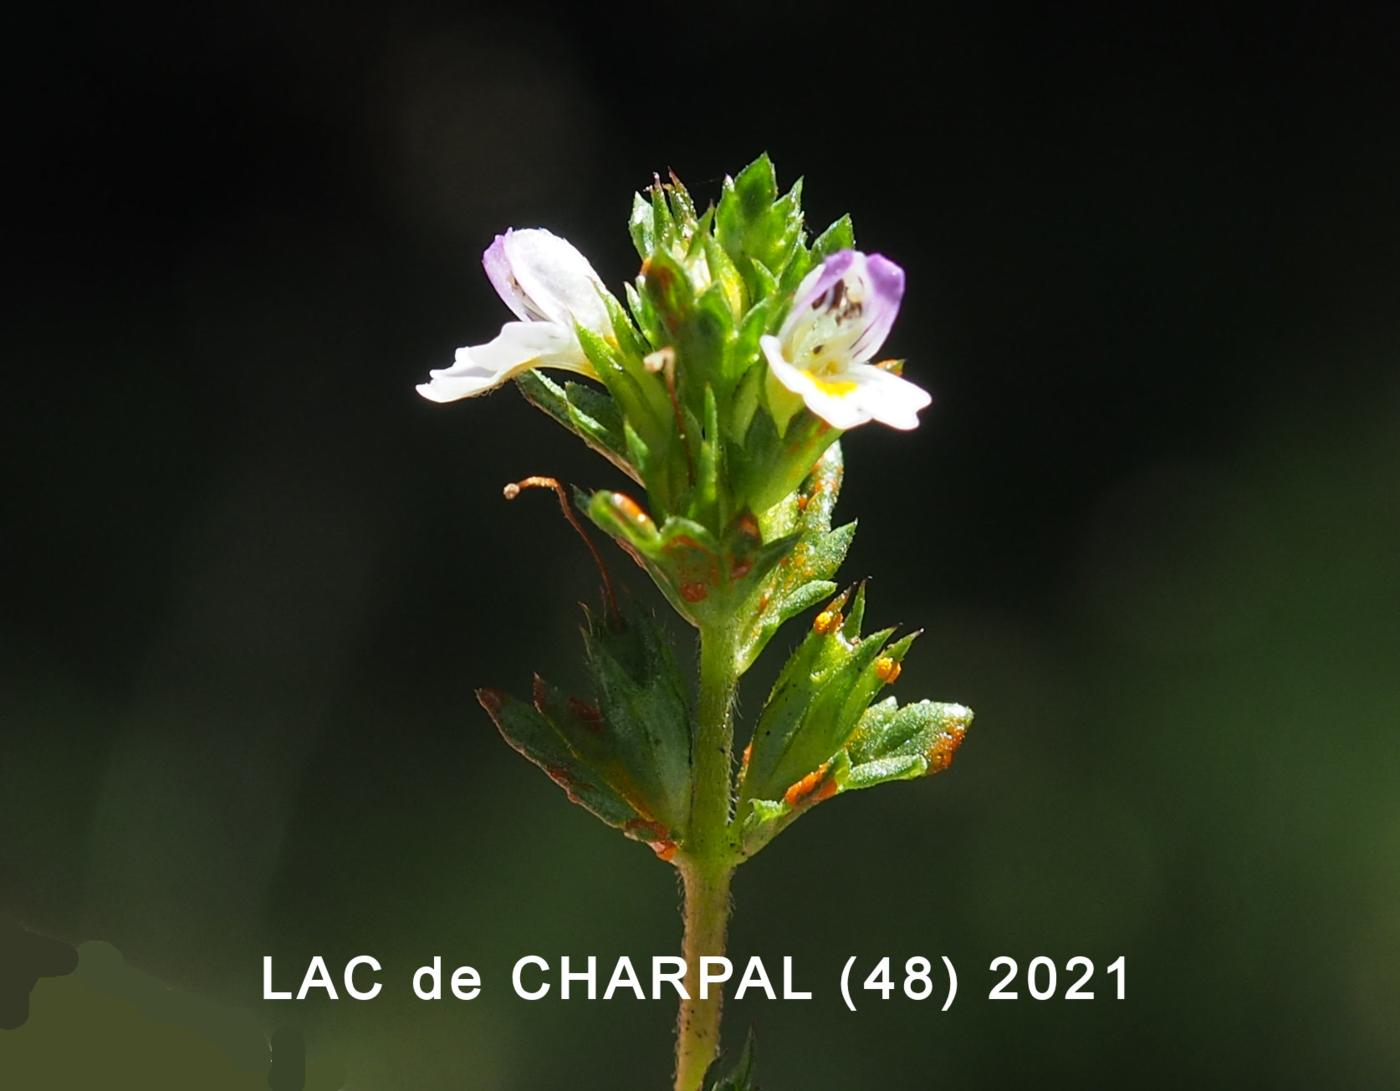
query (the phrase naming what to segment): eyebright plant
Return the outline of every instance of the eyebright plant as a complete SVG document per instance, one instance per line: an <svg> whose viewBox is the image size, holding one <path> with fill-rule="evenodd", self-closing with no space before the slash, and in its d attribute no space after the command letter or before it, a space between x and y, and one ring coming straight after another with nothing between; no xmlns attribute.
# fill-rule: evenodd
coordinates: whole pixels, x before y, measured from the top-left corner
<svg viewBox="0 0 1400 1091"><path fill-rule="evenodd" d="M839 591L833 578L853 538L855 523L831 526L843 471L841 434L869 421L911 430L931 397L903 376L902 361L875 359L895 320L904 293L905 273L893 260L856 250L849 216L809 239L800 203L801 181L781 196L767 155L723 185L721 199L701 212L675 175L635 196L628 227L642 265L619 301L575 247L543 228L508 230L484 253L485 274L514 316L491 341L457 350L455 361L417 388L428 400L447 402L482 395L512 380L528 400L635 481L639 495L604 489L573 494L576 504L650 576L672 607L698 631L698 685L691 691L664 630L647 610L616 594L595 549L605 588L602 614L584 609L584 654L594 693L568 696L537 676L529 702L486 688L477 695L507 741L603 822L646 844L679 872L683 884L688 998L680 1006L674 1088L699 1091L718 1052L721 997L699 998L699 958L724 952L733 871L814 806L842 793L946 770L973 717L964 705L886 697L916 636L884 628L864 634L865 585ZM783 666L736 764L733 708L737 683L783 624L820 603L821 608ZM566 490L551 478L528 478L505 488L508 499L531 486L554 487L566 515L593 548L572 514ZM747 1048L739 1069L708 1087L751 1087L753 1058ZM550 378L549 368L583 378Z"/></svg>

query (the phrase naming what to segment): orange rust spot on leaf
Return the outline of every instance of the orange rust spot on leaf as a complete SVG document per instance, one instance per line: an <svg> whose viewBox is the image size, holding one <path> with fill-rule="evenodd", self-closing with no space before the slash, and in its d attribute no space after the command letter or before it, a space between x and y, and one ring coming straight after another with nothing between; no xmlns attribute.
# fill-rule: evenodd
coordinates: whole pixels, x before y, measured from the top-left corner
<svg viewBox="0 0 1400 1091"><path fill-rule="evenodd" d="M641 528L648 528L654 525L648 515L633 499L622 493L611 493L610 498L611 505L625 518Z"/></svg>
<svg viewBox="0 0 1400 1091"><path fill-rule="evenodd" d="M571 696L568 700L568 706L575 716L582 721L589 730L596 734L601 732L603 728L603 718L599 706Z"/></svg>
<svg viewBox="0 0 1400 1091"><path fill-rule="evenodd" d="M745 746L741 756L740 766L737 779L738 783L742 785L746 777L751 755L753 743L751 742Z"/></svg>
<svg viewBox="0 0 1400 1091"><path fill-rule="evenodd" d="M685 584L681 589L681 595L684 600L691 603L696 603L704 600L707 596L708 590L703 582L698 581Z"/></svg>
<svg viewBox="0 0 1400 1091"><path fill-rule="evenodd" d="M820 786L829 766L829 762L824 762L817 769L805 776L788 788L783 797L786 804L791 807L795 807L804 799Z"/></svg>
<svg viewBox="0 0 1400 1091"><path fill-rule="evenodd" d="M638 818L627 821L622 828L628 836L646 843L662 861L669 861L675 854L678 847L675 841L671 839L669 830L659 822L649 819Z"/></svg>
<svg viewBox="0 0 1400 1091"><path fill-rule="evenodd" d="M809 496L805 495L799 495L796 501L796 505L799 512L804 511L808 505L809 501Z"/></svg>
<svg viewBox="0 0 1400 1091"><path fill-rule="evenodd" d="M741 579L751 571L752 565L747 559L735 561L731 568L731 579L737 580Z"/></svg>
<svg viewBox="0 0 1400 1091"><path fill-rule="evenodd" d="M691 536L685 535L677 535L668 542L666 546L667 551L674 551L678 549L690 549L702 552L706 552L703 546Z"/></svg>
<svg viewBox="0 0 1400 1091"><path fill-rule="evenodd" d="M756 539L760 537L760 530L756 518L751 512L745 511L737 521L737 526L740 531L747 536Z"/></svg>
<svg viewBox="0 0 1400 1091"><path fill-rule="evenodd" d="M757 609L760 613L766 610L771 598L771 594L766 591L761 594L757 604Z"/></svg>
<svg viewBox="0 0 1400 1091"><path fill-rule="evenodd" d="M961 724L955 724L947 731L940 734L928 751L927 757L930 767L930 774L946 770L951 764L955 754L962 743L966 733L966 727Z"/></svg>
<svg viewBox="0 0 1400 1091"><path fill-rule="evenodd" d="M815 633L823 635L829 634L839 628L844 620L840 611L824 610L817 615L812 624L812 628Z"/></svg>
<svg viewBox="0 0 1400 1091"><path fill-rule="evenodd" d="M837 782L833 777L824 781L818 789L813 798L813 804L821 802L826 800L837 794L838 788Z"/></svg>
<svg viewBox="0 0 1400 1091"><path fill-rule="evenodd" d="M875 666L875 672L878 678L885 684L893 684L898 678L902 672L902 664L889 656L882 656L877 659Z"/></svg>
<svg viewBox="0 0 1400 1091"><path fill-rule="evenodd" d="M647 279L654 279L655 283L664 290L672 283L672 274L670 268L666 266L654 267L649 257L643 262L642 273Z"/></svg>
<svg viewBox="0 0 1400 1091"><path fill-rule="evenodd" d="M622 828L628 835L647 842L658 841L668 839L670 830L655 820L640 818L629 819Z"/></svg>

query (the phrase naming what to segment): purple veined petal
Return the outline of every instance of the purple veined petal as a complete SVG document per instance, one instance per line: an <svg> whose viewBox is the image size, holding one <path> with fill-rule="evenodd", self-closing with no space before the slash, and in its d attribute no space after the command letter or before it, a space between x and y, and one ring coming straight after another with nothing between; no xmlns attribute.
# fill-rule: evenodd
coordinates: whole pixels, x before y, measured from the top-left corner
<svg viewBox="0 0 1400 1091"><path fill-rule="evenodd" d="M873 357L887 338L900 308L905 284L905 274L901 267L879 254L866 256L864 263L864 278L866 282L866 295L862 316L867 326L852 345L852 362L864 363Z"/></svg>
<svg viewBox="0 0 1400 1091"><path fill-rule="evenodd" d="M791 322L829 291L836 281L841 279L860 255L858 251L842 250L830 256L807 274L798 286L788 321Z"/></svg>
<svg viewBox="0 0 1400 1091"><path fill-rule="evenodd" d="M897 315L904 288L903 269L882 256L847 250L834 254L804 278L780 334L794 363L804 366L818 365L815 355L824 350L827 357L820 363L824 370L847 363L868 361L883 344Z"/></svg>
<svg viewBox="0 0 1400 1091"><path fill-rule="evenodd" d="M483 265L488 277L502 299L519 318L526 321L547 321L569 326L576 322L599 333L611 332L610 320L602 296L604 291L601 281L587 260L572 244L543 228L510 229L496 239L483 255Z"/></svg>
<svg viewBox="0 0 1400 1091"><path fill-rule="evenodd" d="M513 229L508 229L505 234L497 235L482 257L483 266L488 279L502 300L521 321L541 320L545 317L532 306L512 273L506 249L507 240L513 233Z"/></svg>

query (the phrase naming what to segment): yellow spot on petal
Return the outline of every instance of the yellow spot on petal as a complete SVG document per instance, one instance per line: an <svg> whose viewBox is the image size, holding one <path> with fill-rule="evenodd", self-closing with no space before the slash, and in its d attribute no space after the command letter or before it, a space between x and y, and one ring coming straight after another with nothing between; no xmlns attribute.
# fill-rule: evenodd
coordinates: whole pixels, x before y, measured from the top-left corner
<svg viewBox="0 0 1400 1091"><path fill-rule="evenodd" d="M834 397L846 397L857 388L857 383L851 380L831 379L812 374L810 378L814 386L824 394Z"/></svg>

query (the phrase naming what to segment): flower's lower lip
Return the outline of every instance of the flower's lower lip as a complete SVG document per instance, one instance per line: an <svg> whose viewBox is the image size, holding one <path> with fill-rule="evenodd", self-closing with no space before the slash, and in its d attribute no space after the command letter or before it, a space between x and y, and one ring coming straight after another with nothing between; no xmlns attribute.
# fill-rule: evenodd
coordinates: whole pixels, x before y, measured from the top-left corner
<svg viewBox="0 0 1400 1091"><path fill-rule="evenodd" d="M856 389L857 385L853 380L830 379L814 374L812 378L813 383L825 393L832 396L843 397L848 395Z"/></svg>

